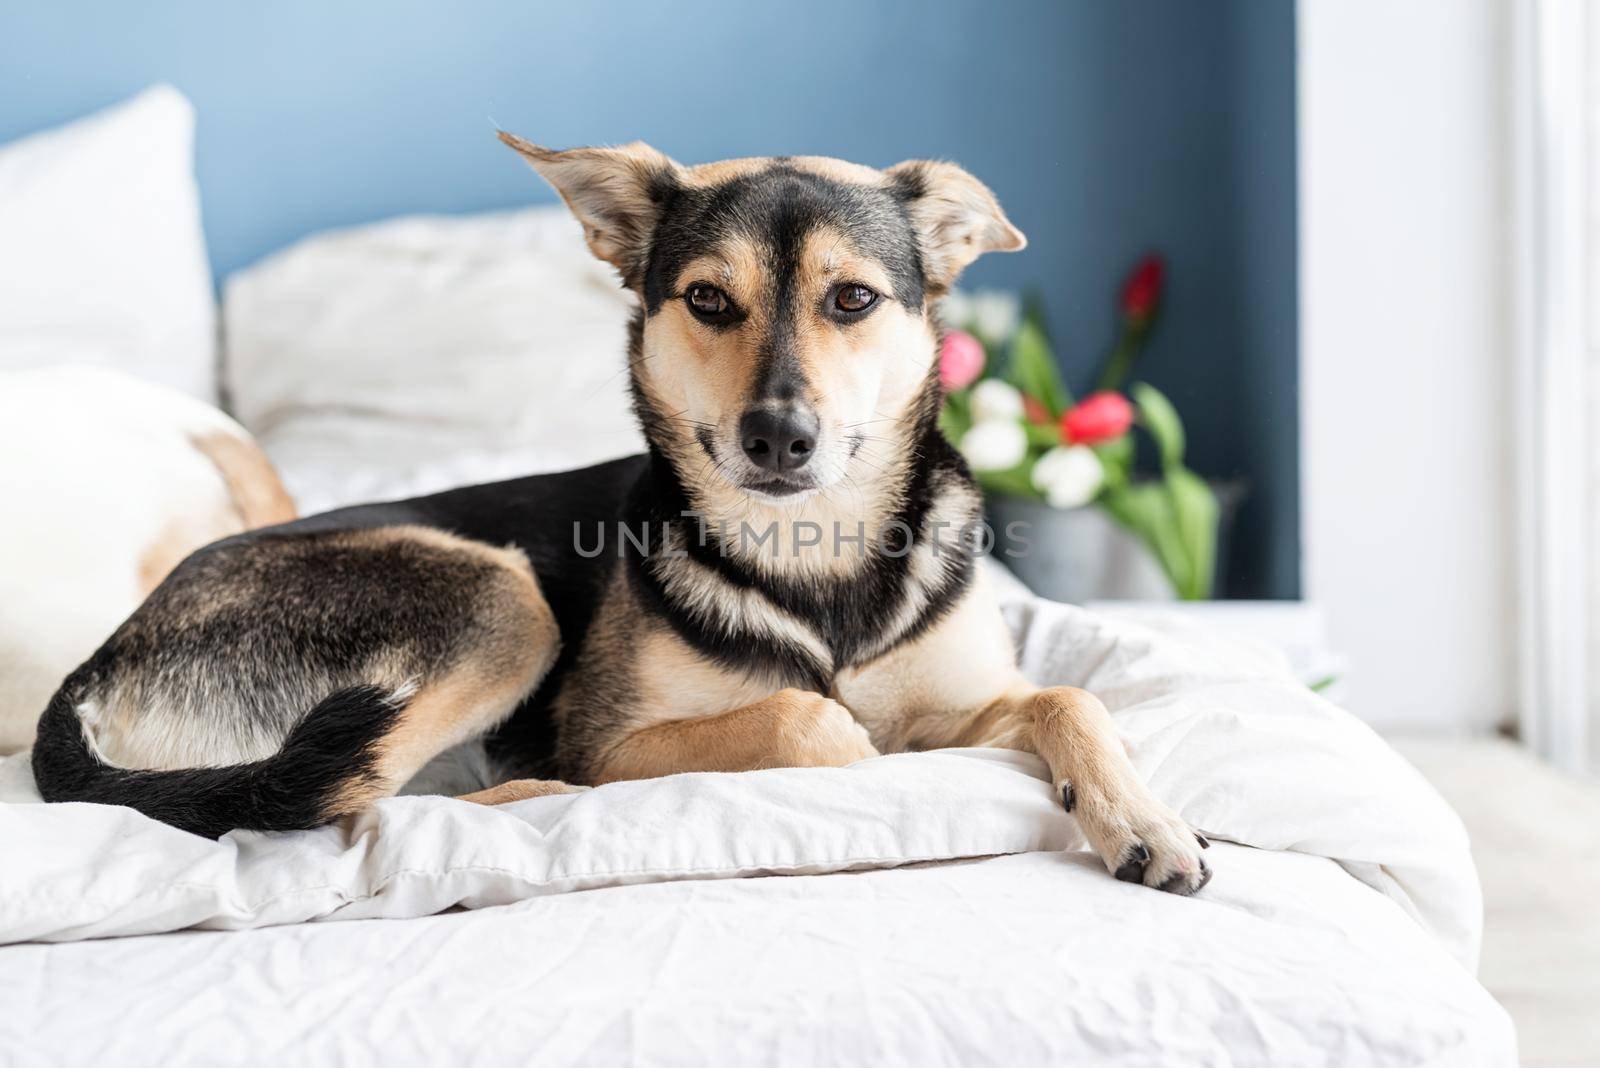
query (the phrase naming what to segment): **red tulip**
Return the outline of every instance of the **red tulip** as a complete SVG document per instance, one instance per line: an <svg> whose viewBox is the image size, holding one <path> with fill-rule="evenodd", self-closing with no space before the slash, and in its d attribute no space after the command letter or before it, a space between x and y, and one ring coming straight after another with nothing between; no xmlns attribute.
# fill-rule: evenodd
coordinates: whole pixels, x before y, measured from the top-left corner
<svg viewBox="0 0 1600 1068"><path fill-rule="evenodd" d="M945 390L949 391L963 388L975 381L982 372L985 362L985 353L981 343L970 334L957 330L948 333L942 342L939 353L939 375Z"/></svg>
<svg viewBox="0 0 1600 1068"><path fill-rule="evenodd" d="M1061 429L1064 440L1070 444L1095 444L1118 438L1127 432L1133 422L1133 411L1129 402L1120 394L1109 391L1102 391L1090 395L1062 416Z"/></svg>
<svg viewBox="0 0 1600 1068"><path fill-rule="evenodd" d="M1164 275L1164 260L1158 255L1151 255L1144 258L1129 276L1124 285L1121 297L1121 305L1124 316L1135 325L1145 325L1153 315L1159 302Z"/></svg>

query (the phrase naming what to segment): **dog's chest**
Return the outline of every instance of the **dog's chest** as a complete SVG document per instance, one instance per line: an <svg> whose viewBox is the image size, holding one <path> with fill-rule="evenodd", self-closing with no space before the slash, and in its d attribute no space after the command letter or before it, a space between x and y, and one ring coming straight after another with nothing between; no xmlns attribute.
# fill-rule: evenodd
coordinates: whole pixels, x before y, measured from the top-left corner
<svg viewBox="0 0 1600 1068"><path fill-rule="evenodd" d="M691 646L722 665L791 685L826 690L836 672L871 661L917 634L943 612L969 580L973 560L968 552L919 544L902 557L872 559L857 569L834 574L771 575L725 558L666 557L643 561L639 581L655 606Z"/></svg>

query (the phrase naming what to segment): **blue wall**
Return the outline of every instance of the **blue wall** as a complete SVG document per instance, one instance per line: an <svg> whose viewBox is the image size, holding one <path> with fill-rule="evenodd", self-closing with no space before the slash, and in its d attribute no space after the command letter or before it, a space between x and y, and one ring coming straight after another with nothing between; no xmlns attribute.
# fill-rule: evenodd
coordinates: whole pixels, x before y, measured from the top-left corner
<svg viewBox="0 0 1600 1068"><path fill-rule="evenodd" d="M1163 250L1171 263L1169 301L1142 374L1171 394L1191 427L1193 465L1207 476L1248 478L1252 489L1236 539L1228 591L1236 595L1295 596L1298 592L1293 6L1288 0L1102 0L995 3L955 0L817 6L788 3L521 3L505 0L434 3L54 2L7 6L0 16L0 141L63 121L165 79L185 91L199 108L198 165L210 251L219 277L307 232L409 212L486 210L549 200L552 195L490 135L496 123L552 146L644 138L685 163L737 155L817 153L883 166L914 155L955 158L989 183L1032 242L1025 253L980 262L969 284L1042 288L1067 371L1081 385L1111 339L1117 277L1146 250Z"/></svg>

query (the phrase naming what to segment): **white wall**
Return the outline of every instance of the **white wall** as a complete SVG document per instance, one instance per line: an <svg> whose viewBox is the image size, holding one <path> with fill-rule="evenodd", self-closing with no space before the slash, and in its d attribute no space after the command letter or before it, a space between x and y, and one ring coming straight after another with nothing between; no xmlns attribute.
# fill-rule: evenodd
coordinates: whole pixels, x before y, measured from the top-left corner
<svg viewBox="0 0 1600 1068"><path fill-rule="evenodd" d="M1305 595L1325 608L1331 643L1350 657L1348 706L1379 728L1486 729L1510 717L1516 690L1510 463L1512 295L1509 261L1509 12L1496 0L1301 0L1299 7L1299 100L1302 483Z"/></svg>

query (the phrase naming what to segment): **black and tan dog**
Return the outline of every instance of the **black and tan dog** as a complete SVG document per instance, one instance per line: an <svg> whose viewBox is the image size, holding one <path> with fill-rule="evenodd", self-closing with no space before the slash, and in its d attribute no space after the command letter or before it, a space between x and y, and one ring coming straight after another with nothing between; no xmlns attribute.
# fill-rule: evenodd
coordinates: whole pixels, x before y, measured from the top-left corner
<svg viewBox="0 0 1600 1068"><path fill-rule="evenodd" d="M817 157L743 160L686 168L644 145L553 151L502 135L567 200L595 254L615 266L640 303L632 324L628 371L650 452L584 470L467 488L409 501L352 508L230 538L191 555L58 691L41 720L33 767L46 800L119 803L200 834L318 826L395 792L440 752L481 739L499 783L468 798L492 804L592 784L688 771L845 764L880 751L994 744L1038 752L1092 845L1116 877L1184 894L1205 885L1204 841L1151 795L1130 764L1101 702L1081 689L1033 687L1017 671L1011 639L973 557L981 500L960 458L940 436L935 300L978 255L1025 244L985 186L952 164L913 161L882 171Z"/></svg>

